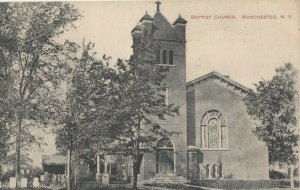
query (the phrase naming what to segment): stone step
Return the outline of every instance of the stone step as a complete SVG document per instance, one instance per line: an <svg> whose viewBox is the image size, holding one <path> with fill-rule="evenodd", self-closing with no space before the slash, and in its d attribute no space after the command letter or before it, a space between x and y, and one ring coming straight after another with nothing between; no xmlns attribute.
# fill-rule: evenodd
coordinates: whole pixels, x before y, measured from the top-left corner
<svg viewBox="0 0 300 190"><path fill-rule="evenodd" d="M156 176L154 177L149 180L145 181L145 183L186 183L190 181L185 178L181 176Z"/></svg>
<svg viewBox="0 0 300 190"><path fill-rule="evenodd" d="M151 179L160 180L182 180L186 179L181 176L156 176Z"/></svg>
<svg viewBox="0 0 300 190"><path fill-rule="evenodd" d="M149 180L142 182L145 184L151 184L166 183L172 183L177 184L182 183L182 184L190 182L189 180L182 180L178 181L174 180Z"/></svg>

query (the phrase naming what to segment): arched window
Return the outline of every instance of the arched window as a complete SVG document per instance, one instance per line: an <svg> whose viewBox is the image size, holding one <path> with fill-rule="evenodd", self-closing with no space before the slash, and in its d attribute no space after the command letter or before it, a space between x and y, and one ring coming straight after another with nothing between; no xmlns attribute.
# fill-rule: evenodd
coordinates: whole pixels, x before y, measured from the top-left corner
<svg viewBox="0 0 300 190"><path fill-rule="evenodd" d="M158 174L174 174L175 172L175 156L174 152L175 148L173 142L169 139L164 139L166 138L159 140L156 145L156 170Z"/></svg>
<svg viewBox="0 0 300 190"><path fill-rule="evenodd" d="M162 139L158 141L156 146L158 149L163 148L169 148L173 149L174 148L173 143L169 140L171 139Z"/></svg>
<svg viewBox="0 0 300 190"><path fill-rule="evenodd" d="M212 178L216 178L217 176L217 165L213 165L212 170Z"/></svg>
<svg viewBox="0 0 300 190"><path fill-rule="evenodd" d="M223 166L221 163L218 168L218 177L221 178L223 177Z"/></svg>
<svg viewBox="0 0 300 190"><path fill-rule="evenodd" d="M212 110L208 111L202 116L201 121L201 136L202 148L211 149L224 149L228 148L227 127L226 122L224 117L219 111L215 110Z"/></svg>
<svg viewBox="0 0 300 190"><path fill-rule="evenodd" d="M206 167L206 178L209 178L210 176L210 166L208 164Z"/></svg>

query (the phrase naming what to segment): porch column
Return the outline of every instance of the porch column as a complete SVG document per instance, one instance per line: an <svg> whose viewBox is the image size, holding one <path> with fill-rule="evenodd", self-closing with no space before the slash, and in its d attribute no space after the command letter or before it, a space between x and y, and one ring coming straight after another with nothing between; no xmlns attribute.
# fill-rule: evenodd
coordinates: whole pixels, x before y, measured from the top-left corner
<svg viewBox="0 0 300 190"><path fill-rule="evenodd" d="M100 175L100 157L101 156L97 155L97 165L96 163L97 169L96 167L97 171L96 169L98 175L99 173Z"/></svg>
<svg viewBox="0 0 300 190"><path fill-rule="evenodd" d="M175 149L173 153L174 155L174 175L178 176L177 175L176 168L177 167L176 162L176 153Z"/></svg>
<svg viewBox="0 0 300 190"><path fill-rule="evenodd" d="M96 169L96 180L99 181L100 181L101 177L100 172L100 156L101 155L97 154Z"/></svg>
<svg viewBox="0 0 300 190"><path fill-rule="evenodd" d="M109 174L107 172L107 156L105 153L104 158L104 172L102 176L102 184L109 184Z"/></svg>
<svg viewBox="0 0 300 190"><path fill-rule="evenodd" d="M107 168L108 170L107 163L107 155L104 155L104 173L107 174Z"/></svg>

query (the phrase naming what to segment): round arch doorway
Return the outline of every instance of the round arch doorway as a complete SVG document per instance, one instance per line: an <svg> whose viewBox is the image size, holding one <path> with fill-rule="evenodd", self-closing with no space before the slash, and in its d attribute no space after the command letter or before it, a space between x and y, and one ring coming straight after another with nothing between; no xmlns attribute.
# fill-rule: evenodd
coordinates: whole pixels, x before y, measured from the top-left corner
<svg viewBox="0 0 300 190"><path fill-rule="evenodd" d="M156 145L156 172L157 174L166 175L173 175L175 172L175 156L174 152L175 148L173 142L169 139L165 139L165 138L159 140Z"/></svg>

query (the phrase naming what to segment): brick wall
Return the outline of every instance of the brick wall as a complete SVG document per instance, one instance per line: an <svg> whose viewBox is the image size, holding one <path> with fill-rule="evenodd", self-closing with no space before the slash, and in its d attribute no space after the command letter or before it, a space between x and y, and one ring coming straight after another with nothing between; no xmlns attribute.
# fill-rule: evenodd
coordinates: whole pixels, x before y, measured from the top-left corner
<svg viewBox="0 0 300 190"><path fill-rule="evenodd" d="M187 95L188 109L188 142L200 148L201 146L201 136L200 123L202 115L208 111L214 109L220 111L226 119L228 130L228 150L202 150L200 153L199 166L203 178L205 173L205 167L208 163L211 166L221 161L223 165L223 175L225 178L244 179L268 179L268 154L267 147L254 136L251 130L255 127L251 118L247 115L245 106L242 100L242 96L231 89L226 88L224 85L220 85L214 80L209 80L196 85L188 90Z"/></svg>

